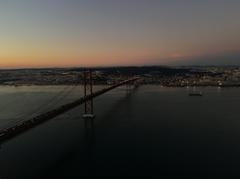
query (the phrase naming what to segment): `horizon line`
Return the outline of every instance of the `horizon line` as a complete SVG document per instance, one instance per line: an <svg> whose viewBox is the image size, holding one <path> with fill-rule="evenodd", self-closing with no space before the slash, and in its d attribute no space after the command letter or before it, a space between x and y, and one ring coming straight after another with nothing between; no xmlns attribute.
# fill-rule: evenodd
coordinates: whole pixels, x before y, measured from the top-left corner
<svg viewBox="0 0 240 179"><path fill-rule="evenodd" d="M51 67L21 67L17 68L7 67L0 67L0 70L33 70L50 69L93 69L110 68L126 68L131 67L135 68L148 67L170 67L168 68L175 67L180 67L184 68L189 67L240 67L240 65L206 65L202 64L204 65L120 65L102 66L81 66L75 67L71 66L67 67L68 66L62 67L55 66Z"/></svg>

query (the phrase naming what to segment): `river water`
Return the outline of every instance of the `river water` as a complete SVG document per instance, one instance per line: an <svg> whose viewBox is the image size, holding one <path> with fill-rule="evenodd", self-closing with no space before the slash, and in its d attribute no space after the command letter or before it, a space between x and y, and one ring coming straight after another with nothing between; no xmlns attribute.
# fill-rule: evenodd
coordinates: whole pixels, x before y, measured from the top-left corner
<svg viewBox="0 0 240 179"><path fill-rule="evenodd" d="M82 106L49 121L3 144L0 149L0 179L37 178L105 178L109 177L116 178L137 178L141 177L150 178L178 178L182 177L189 178L240 178L240 109L240 88L205 88L199 89L205 94L201 97L189 97L188 94L191 89L183 88L169 88L146 85L130 92L126 91L125 87L118 88L94 100L94 110L97 117L92 121L86 121L82 119L83 110ZM82 87L76 87L65 94L60 91L68 87L60 86L29 86L27 87L0 87L0 126L4 127L10 125L20 119L27 118L78 98L82 96ZM96 90L103 87L95 87Z"/></svg>

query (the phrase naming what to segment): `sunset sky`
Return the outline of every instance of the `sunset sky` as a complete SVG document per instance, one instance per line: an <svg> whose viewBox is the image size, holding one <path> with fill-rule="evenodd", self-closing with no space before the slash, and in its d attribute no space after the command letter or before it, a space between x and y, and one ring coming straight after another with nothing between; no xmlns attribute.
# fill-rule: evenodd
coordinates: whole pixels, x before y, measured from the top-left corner
<svg viewBox="0 0 240 179"><path fill-rule="evenodd" d="M102 66L123 65L146 65L191 64L197 63L202 64L240 64L240 0L5 0L0 2L0 68L46 67Z"/></svg>

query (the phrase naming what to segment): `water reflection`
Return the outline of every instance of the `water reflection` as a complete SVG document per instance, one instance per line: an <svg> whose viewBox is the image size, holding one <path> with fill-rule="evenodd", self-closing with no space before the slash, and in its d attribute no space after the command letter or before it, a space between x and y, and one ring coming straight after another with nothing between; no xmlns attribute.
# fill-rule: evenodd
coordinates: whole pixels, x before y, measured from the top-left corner
<svg viewBox="0 0 240 179"><path fill-rule="evenodd" d="M133 89L126 88L126 92L124 97L120 98L114 105L110 107L110 110L104 114L101 118L101 124L108 123L109 120L113 120L117 112L123 107L128 111L126 111L130 118L131 114L131 103L132 99L139 89L140 88L131 88Z"/></svg>
<svg viewBox="0 0 240 179"><path fill-rule="evenodd" d="M94 120L96 119L83 119L84 121L84 126L85 134L84 141L85 139L84 146L85 164L86 166L84 167L87 176L91 176L96 173L96 159L95 155L96 149L96 138L95 131Z"/></svg>
<svg viewBox="0 0 240 179"><path fill-rule="evenodd" d="M11 141L0 150L0 165L1 171L0 178L107 178L121 176L118 178L145 178L173 178L197 178L234 178L230 175L239 178L240 157L239 153L240 147L238 140L240 136L239 129L239 105L240 97L239 88L223 89L219 91L215 88L200 88L207 94L202 98L189 98L186 94L186 89L180 88L161 88L157 86L142 86L138 89L134 89L129 93L123 88L99 98L95 103L95 111L98 118L91 120L84 120L81 116L82 107L77 108L70 112L38 127Z"/></svg>
<svg viewBox="0 0 240 179"><path fill-rule="evenodd" d="M84 124L85 136L86 149L89 154L92 152L94 145L95 147L96 135L95 137L94 121L96 119L82 119L84 120Z"/></svg>

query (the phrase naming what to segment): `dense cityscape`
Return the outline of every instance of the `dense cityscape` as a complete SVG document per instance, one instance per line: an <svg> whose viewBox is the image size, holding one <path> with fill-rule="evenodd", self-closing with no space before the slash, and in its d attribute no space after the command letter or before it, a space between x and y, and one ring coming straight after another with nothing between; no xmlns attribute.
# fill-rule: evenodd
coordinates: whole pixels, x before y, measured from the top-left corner
<svg viewBox="0 0 240 179"><path fill-rule="evenodd" d="M142 84L155 84L165 86L174 87L197 86L218 86L227 87L240 86L240 67L235 66L233 67L216 67L212 66L206 67L174 67L152 66L147 67L119 67L97 68L92 69L94 77L94 85L102 85L113 84L124 79L134 76L139 76L143 79ZM48 68L50 69L26 69L4 70L0 70L0 85L13 85L17 86L22 85L66 85L81 84L83 79L83 74L84 68L59 68L55 69Z"/></svg>

